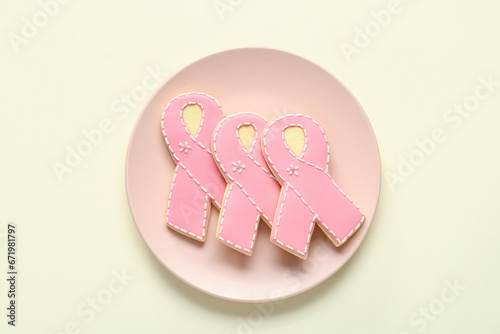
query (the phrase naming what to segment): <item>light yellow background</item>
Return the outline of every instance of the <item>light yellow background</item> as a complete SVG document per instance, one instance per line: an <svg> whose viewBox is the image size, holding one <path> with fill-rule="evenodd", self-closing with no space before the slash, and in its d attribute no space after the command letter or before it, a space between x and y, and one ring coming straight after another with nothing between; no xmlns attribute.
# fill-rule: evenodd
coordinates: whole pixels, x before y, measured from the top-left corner
<svg viewBox="0 0 500 334"><path fill-rule="evenodd" d="M6 277L6 229L8 221L18 225L18 327L6 326L7 281L0 279L1 332L16 333L290 333L500 333L500 224L497 217L500 194L499 160L500 88L500 1L306 1L223 0L177 1L68 1L64 4L47 0L0 3L1 40L0 159L0 277ZM221 50L250 46L263 46L282 49L310 59L338 77L360 101L372 123L379 143L384 174L378 211L363 245L343 269L318 288L278 304L254 305L229 302L210 297L180 282L156 261L137 232L127 206L124 182L125 155L132 127L148 97L169 76L199 58ZM71 162L74 167L55 173L54 162L64 164L68 152L78 147L89 155ZM85 135L98 127L104 137L94 136L95 145L84 147ZM456 112L453 106L465 104L474 111ZM96 309L90 308L93 299L107 302ZM417 143L428 143L425 154ZM278 115L287 112L276 105ZM35 29L25 28L35 22Z"/></svg>

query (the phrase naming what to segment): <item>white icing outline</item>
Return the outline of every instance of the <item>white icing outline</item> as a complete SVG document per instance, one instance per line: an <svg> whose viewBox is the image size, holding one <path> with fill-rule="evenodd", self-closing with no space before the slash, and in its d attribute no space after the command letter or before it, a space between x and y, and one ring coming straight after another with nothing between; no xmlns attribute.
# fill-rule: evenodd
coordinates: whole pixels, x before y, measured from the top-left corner
<svg viewBox="0 0 500 334"><path fill-rule="evenodd" d="M283 128L282 133L282 138L286 148L294 157L298 158L302 158L306 151L308 138L307 140L307 134L306 130L302 125L298 124L292 124L294 123L287 125ZM300 127L302 130L304 134L304 145L302 149L301 153L298 157L288 145L286 141L285 136L284 134L286 129L290 128L291 127Z"/></svg>
<svg viewBox="0 0 500 334"><path fill-rule="evenodd" d="M251 123L247 122L239 123L236 129L236 135L239 143L241 147L247 154L251 153L258 137L260 135L255 125ZM254 129L254 136L250 145L248 149L246 149L241 141L241 139L239 135L239 131L242 126L252 126Z"/></svg>
<svg viewBox="0 0 500 334"><path fill-rule="evenodd" d="M201 120L196 133L193 138L197 138L201 131L203 125L204 115L204 109L203 105L199 102L190 102L192 101L185 103L181 108L180 115L181 117L181 121L185 129L190 136L194 136L193 135L189 130L186 125L184 120L183 113L185 108L190 105L197 105L201 108L202 114Z"/></svg>

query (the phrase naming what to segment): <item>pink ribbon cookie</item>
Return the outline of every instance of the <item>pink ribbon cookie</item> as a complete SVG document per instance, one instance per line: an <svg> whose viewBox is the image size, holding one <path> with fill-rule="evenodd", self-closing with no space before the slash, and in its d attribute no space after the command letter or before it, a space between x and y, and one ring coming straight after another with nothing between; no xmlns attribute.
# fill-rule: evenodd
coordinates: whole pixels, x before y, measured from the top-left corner
<svg viewBox="0 0 500 334"><path fill-rule="evenodd" d="M214 128L225 115L222 109L215 99L205 94L195 92L180 95L174 98L167 106L163 114L161 123L164 136L169 150L176 164L168 201L167 218L167 226L182 234L200 241L204 241L206 237L206 230L210 207L210 199L220 209L226 183L220 173L213 159L211 148L211 138ZM185 106L198 104L202 111L200 124L196 134L191 134L186 125L183 118L183 113Z"/></svg>
<svg viewBox="0 0 500 334"><path fill-rule="evenodd" d="M265 130L262 139L263 150L265 159L282 186L281 192L274 222L271 233L271 241L287 251L301 258L306 259L315 223L317 223L336 246L340 246L359 229L364 220L364 216L357 205L336 185L329 172L329 150L327 138L319 123L310 117L303 115L286 115L270 123ZM288 146L285 140L285 130L290 127L298 127L302 128L305 138L302 154L298 157Z"/></svg>
<svg viewBox="0 0 500 334"><path fill-rule="evenodd" d="M212 145L214 157L220 170L227 182L227 186L222 205L217 232L217 238L227 245L247 255L252 255L259 222L262 217L268 225L272 225L281 187L269 170L262 155L260 141L261 134L267 124L266 118L254 113L240 113L226 118L218 124L213 136ZM252 143L246 149L240 138L239 131L242 126L252 126L254 134Z"/></svg>

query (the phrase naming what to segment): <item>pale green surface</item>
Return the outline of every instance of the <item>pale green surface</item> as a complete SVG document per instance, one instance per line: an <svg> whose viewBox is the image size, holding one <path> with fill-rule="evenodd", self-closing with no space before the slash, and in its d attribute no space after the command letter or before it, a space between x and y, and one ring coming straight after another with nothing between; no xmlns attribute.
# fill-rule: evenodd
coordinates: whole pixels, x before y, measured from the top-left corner
<svg viewBox="0 0 500 334"><path fill-rule="evenodd" d="M445 282L457 281L466 288L424 329L424 333L500 333L500 279L498 205L500 194L499 162L500 86L463 122L446 110L466 100L480 84L479 77L500 81L499 1L402 1L390 23L348 62L340 48L342 42L353 44L357 26L363 28L374 20L371 11L390 7L389 1L331 1L313 2L297 1L232 0L232 10L220 17L211 1L168 1L106 2L90 0L66 3L16 55L8 39L8 32L20 34L23 20L41 10L37 1L2 2L0 6L2 96L0 100L1 189L0 266L5 273L5 228L8 221L19 225L19 326L7 333L61 333L75 321L83 333L225 333L275 333L284 330L288 333L417 333L423 326L420 315L412 326L409 319L419 308L440 307L439 299L453 300ZM159 68L161 81L200 57L220 50L246 46L266 46L290 51L314 61L336 75L354 93L367 112L379 140L383 172L397 172L400 155L407 160L418 148L414 141L431 138L436 128L438 141L434 152L404 180L393 188L383 179L379 208L364 244L348 264L327 282L309 292L260 311L256 306L222 301L203 294L178 281L153 258L133 224L126 201L124 181L125 154L132 127L147 98L137 95L137 102L115 104L122 94L137 93L149 71ZM67 145L73 148L85 138L82 132L100 126L109 132L87 157L59 182L50 164L65 159ZM93 320L85 301L99 294L104 297L110 281L115 289L114 272L123 269L134 277ZM0 282L1 308L5 305L6 280ZM148 97L158 84L152 79L145 84ZM5 333L6 319L2 314L0 328ZM256 327L241 328L243 319Z"/></svg>

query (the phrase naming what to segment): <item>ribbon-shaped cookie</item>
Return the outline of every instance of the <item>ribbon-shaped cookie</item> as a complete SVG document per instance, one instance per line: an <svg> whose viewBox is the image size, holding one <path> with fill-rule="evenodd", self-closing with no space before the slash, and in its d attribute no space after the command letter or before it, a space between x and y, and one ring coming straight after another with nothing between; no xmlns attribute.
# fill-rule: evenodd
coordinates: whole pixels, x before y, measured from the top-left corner
<svg viewBox="0 0 500 334"><path fill-rule="evenodd" d="M227 182L227 186L222 205L217 232L217 237L225 244L247 255L252 255L260 217L262 217L268 225L272 225L281 187L269 170L262 155L260 141L261 134L267 124L266 118L254 113L240 113L226 118L221 121L214 132L212 143L212 148L216 162Z"/></svg>
<svg viewBox="0 0 500 334"><path fill-rule="evenodd" d="M224 112L215 99L205 94L195 92L180 95L174 98L167 106L163 114L161 123L164 136L169 150L176 164L168 200L167 219L167 226L187 236L203 242L206 237L206 230L210 209L210 199L219 208L220 208L226 184L213 159L211 148L211 139L214 129L220 120L224 118ZM193 106L201 108L201 113L198 127L195 133L191 132L184 120L183 114L185 109Z"/></svg>
<svg viewBox="0 0 500 334"><path fill-rule="evenodd" d="M306 259L315 223L317 223L336 246L342 245L360 227L364 220L364 216L357 205L336 185L329 172L329 150L327 138L319 123L310 117L303 115L287 115L277 119L268 125L263 134L262 142L265 159L282 186L280 197L271 233L271 241L287 251L301 258ZM296 126L303 130L304 139L302 153L296 155L289 146L285 138L285 130Z"/></svg>

